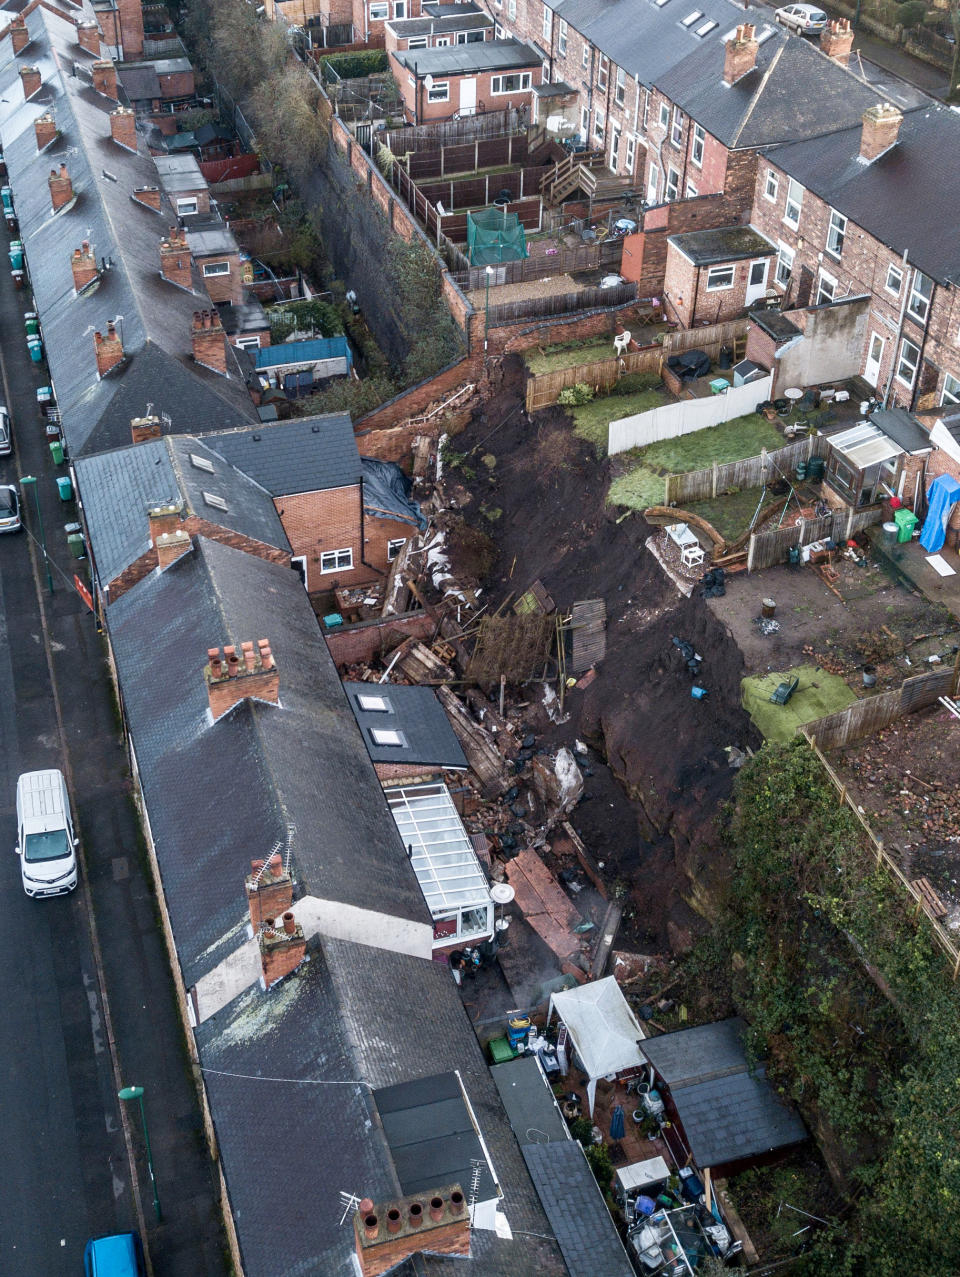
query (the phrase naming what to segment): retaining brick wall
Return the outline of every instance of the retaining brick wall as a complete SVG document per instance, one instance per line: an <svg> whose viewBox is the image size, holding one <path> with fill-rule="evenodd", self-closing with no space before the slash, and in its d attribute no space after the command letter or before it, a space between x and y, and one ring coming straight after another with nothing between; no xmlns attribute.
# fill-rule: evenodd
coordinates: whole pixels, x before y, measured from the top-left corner
<svg viewBox="0 0 960 1277"><path fill-rule="evenodd" d="M369 662L383 651L390 651L406 638L414 637L422 640L432 638L435 630L435 623L425 611L417 611L399 616L377 619L331 631L324 631L324 637L331 655L338 668L352 664Z"/></svg>

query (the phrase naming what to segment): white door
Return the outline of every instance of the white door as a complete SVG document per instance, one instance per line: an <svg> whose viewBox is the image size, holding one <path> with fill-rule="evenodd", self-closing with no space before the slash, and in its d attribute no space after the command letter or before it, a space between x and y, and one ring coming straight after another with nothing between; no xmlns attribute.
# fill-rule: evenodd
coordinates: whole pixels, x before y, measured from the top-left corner
<svg viewBox="0 0 960 1277"><path fill-rule="evenodd" d="M768 263L767 259L750 262L745 299L745 306L749 307L751 305L765 294L767 277Z"/></svg>
<svg viewBox="0 0 960 1277"><path fill-rule="evenodd" d="M651 206L656 205L658 201L659 170L656 165L651 165L648 173L647 186L647 204Z"/></svg>
<svg viewBox="0 0 960 1277"><path fill-rule="evenodd" d="M868 345L868 350L863 373L864 378L871 386L876 387L879 381L885 344L885 340L877 333L871 333Z"/></svg>
<svg viewBox="0 0 960 1277"><path fill-rule="evenodd" d="M609 164L610 169L613 173L617 173L619 165L619 152L621 136L621 129L619 125L613 125L611 132L610 159Z"/></svg>
<svg viewBox="0 0 960 1277"><path fill-rule="evenodd" d="M477 99L477 81L476 77L460 79L459 116L471 116L476 113Z"/></svg>

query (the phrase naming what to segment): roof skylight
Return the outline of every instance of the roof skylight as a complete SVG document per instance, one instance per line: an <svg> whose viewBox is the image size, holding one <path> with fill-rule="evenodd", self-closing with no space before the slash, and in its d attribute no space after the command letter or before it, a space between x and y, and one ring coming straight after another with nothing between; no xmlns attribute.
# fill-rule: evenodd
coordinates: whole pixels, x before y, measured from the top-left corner
<svg viewBox="0 0 960 1277"><path fill-rule="evenodd" d="M370 712L391 712L390 702L383 696L364 694L358 694L357 699L360 708L365 711Z"/></svg>
<svg viewBox="0 0 960 1277"><path fill-rule="evenodd" d="M703 17L703 11L695 10L682 19L680 25L690 29L697 21Z"/></svg>
<svg viewBox="0 0 960 1277"><path fill-rule="evenodd" d="M222 511L228 511L228 506L226 500L221 496L204 491L202 495L206 503L211 506Z"/></svg>
<svg viewBox="0 0 960 1277"><path fill-rule="evenodd" d="M375 728L370 730L371 737L375 745L386 747L401 747L405 746L406 742L401 732L393 729L381 729Z"/></svg>
<svg viewBox="0 0 960 1277"><path fill-rule="evenodd" d="M214 473L215 469L213 463L207 458L196 454L190 453L190 458L191 464L196 468L209 473Z"/></svg>
<svg viewBox="0 0 960 1277"><path fill-rule="evenodd" d="M713 20L708 20L696 28L695 35L701 39L718 27L719 23Z"/></svg>

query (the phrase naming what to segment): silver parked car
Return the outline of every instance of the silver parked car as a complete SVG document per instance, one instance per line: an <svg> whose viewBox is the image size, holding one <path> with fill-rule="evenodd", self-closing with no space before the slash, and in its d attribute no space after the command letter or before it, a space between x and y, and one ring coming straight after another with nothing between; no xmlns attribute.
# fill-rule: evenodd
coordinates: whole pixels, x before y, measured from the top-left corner
<svg viewBox="0 0 960 1277"><path fill-rule="evenodd" d="M16 488L9 485L0 485L0 533L15 532L21 530L21 522L19 500Z"/></svg>
<svg viewBox="0 0 960 1277"><path fill-rule="evenodd" d="M802 3L789 5L775 10L775 16L778 22L801 35L819 35L826 27L828 19L825 12L811 4Z"/></svg>
<svg viewBox="0 0 960 1277"><path fill-rule="evenodd" d="M11 454L13 446L11 425L8 410L2 405L0 405L0 456L7 456Z"/></svg>

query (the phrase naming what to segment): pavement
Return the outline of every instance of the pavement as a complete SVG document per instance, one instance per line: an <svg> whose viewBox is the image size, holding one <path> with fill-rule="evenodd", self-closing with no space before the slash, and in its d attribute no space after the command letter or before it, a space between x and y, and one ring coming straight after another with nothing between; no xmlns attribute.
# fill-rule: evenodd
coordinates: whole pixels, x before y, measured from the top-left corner
<svg viewBox="0 0 960 1277"><path fill-rule="evenodd" d="M0 818L0 894L3 910L0 955L8 990L0 1058L3 1082L0 1104L0 1178L5 1190L0 1234L0 1272L54 1276L80 1273L84 1244L89 1237L140 1227L157 1277L225 1277L230 1272L213 1168L203 1137L199 1106L132 794L130 770L106 659L106 645L90 612L72 585L76 569L85 578L86 563L71 558L62 526L78 517L73 501L61 502L54 479L68 471L53 464L37 406L36 388L50 380L45 366L29 362L22 314L32 308L28 292L17 292L6 270L0 272L0 394L11 412L16 452L0 462L0 482L13 483L32 473L50 555L53 594L48 590L33 492L23 504L27 532L0 536ZM16 845L15 786L20 771L59 766L68 778L81 842L80 886L70 897L30 900L22 891ZM155 1219L138 1106L119 1103L116 1090L125 1085L142 1085L162 1221Z"/></svg>

